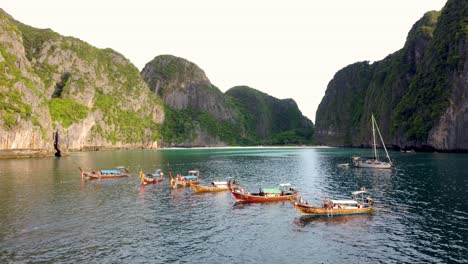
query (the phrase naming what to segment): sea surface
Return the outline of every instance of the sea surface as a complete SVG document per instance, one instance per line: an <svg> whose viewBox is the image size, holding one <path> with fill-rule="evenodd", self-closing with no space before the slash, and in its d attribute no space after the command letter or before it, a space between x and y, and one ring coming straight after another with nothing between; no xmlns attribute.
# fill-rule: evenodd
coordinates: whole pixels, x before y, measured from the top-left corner
<svg viewBox="0 0 468 264"><path fill-rule="evenodd" d="M336 167L341 163L351 162L351 155L369 155L371 151L362 149L239 148L235 149L197 149L137 150L72 153L64 158L44 158L0 160L0 263L468 263L468 154L423 153L409 154L389 152L398 170L357 169ZM313 204L320 204L324 198L346 199L351 197L350 193L365 186L379 208L372 214L340 217L301 217L290 202L263 204L237 204L229 192L196 194L190 189L170 190L169 181L143 187L139 185L138 171L152 172L157 168L183 174L192 169L199 168L203 182L220 181L231 176L254 192L260 187L274 187L281 183L290 182L300 190L303 198ZM120 165L127 166L133 175L123 179L81 181L78 168L113 168Z"/></svg>

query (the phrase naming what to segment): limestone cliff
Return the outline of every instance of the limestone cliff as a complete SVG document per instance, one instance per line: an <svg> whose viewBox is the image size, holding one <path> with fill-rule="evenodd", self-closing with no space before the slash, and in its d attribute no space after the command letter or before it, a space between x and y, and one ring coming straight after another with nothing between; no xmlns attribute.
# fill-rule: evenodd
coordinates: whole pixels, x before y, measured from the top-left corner
<svg viewBox="0 0 468 264"><path fill-rule="evenodd" d="M298 144L309 143L312 132L312 122L303 116L293 99L280 100L260 92L254 89L245 87L234 87L224 94L209 81L202 69L193 63L181 58L168 55L163 55L155 58L146 65L141 73L152 91L161 96L166 106L165 111L166 117L162 132L164 141L167 145L176 146L213 146L236 145L269 144Z"/></svg>
<svg viewBox="0 0 468 264"><path fill-rule="evenodd" d="M249 87L245 86L237 86L228 90L225 94L233 99L243 115L246 131L252 131L255 136L262 138L267 138L277 134L283 133L287 131L294 131L302 134L301 139L297 142L292 142L292 138L288 139L292 143L302 143L311 138L313 131L313 123L307 117L303 116L295 101L291 99L279 99Z"/></svg>
<svg viewBox="0 0 468 264"><path fill-rule="evenodd" d="M466 116L467 94L468 89L466 60L467 50L466 42L467 36L467 2L449 0L442 12L432 11L425 14L410 30L404 48L375 63L361 62L350 65L339 71L329 83L326 93L319 106L316 117L316 138L318 142L329 145L362 146L370 146L370 114L374 113L386 142L393 147L448 150L468 150L467 139L468 124Z"/></svg>
<svg viewBox="0 0 468 264"><path fill-rule="evenodd" d="M174 109L185 109L189 108L207 112L219 121L226 121L235 122L236 114L222 92L209 81L203 70L193 63L181 58L169 55L161 55L154 58L153 60L146 64L141 73L144 79L148 84L151 90L162 98L165 104Z"/></svg>
<svg viewBox="0 0 468 264"><path fill-rule="evenodd" d="M61 148L65 151L92 148L148 147L156 146L160 136L160 124L164 119L164 113L160 99L150 91L140 75L138 69L120 54L110 49L98 49L76 38L62 36L48 29L36 29L14 20L2 11L0 15L1 28L0 41L4 68L1 74L0 88L2 101L1 136L3 150L36 149L46 152L52 152L52 136L54 131L59 131Z"/></svg>

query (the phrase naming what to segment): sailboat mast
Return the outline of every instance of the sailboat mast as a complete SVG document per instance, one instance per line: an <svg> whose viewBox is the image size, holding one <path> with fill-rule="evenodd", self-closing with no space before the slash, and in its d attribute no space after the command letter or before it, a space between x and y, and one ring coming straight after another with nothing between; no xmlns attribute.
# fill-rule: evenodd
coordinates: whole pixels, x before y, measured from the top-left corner
<svg viewBox="0 0 468 264"><path fill-rule="evenodd" d="M391 165L392 163L387 150L385 144L383 140L383 138L377 125L376 124L377 131L378 133L383 146L389 162ZM374 120L375 122L375 119Z"/></svg>
<svg viewBox="0 0 468 264"><path fill-rule="evenodd" d="M375 128L375 124L374 126L375 120L373 114L372 115L371 119L372 123L372 126L373 140L374 159L377 160L378 158L376 144Z"/></svg>

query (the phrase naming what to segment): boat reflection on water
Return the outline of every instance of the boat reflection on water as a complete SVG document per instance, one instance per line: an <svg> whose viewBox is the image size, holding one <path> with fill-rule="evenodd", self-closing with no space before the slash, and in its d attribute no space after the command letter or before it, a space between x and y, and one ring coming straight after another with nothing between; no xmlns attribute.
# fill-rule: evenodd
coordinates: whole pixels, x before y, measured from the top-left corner
<svg viewBox="0 0 468 264"><path fill-rule="evenodd" d="M372 212L369 214L345 215L332 217L312 216L302 216L293 220L293 224L300 227L304 227L308 225L317 223L334 224L340 224L357 223L361 222L372 221L374 216Z"/></svg>

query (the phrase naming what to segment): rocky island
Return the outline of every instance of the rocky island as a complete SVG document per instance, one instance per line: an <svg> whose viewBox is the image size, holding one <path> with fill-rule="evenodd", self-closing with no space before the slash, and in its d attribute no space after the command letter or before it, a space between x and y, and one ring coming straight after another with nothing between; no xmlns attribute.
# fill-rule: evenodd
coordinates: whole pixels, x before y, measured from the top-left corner
<svg viewBox="0 0 468 264"><path fill-rule="evenodd" d="M369 147L371 143L369 127L371 115L373 112L383 133L385 141L395 148L446 151L468 151L468 63L467 59L468 49L468 1L449 0L441 11L429 11L411 28L403 48L372 64L366 61L352 64L338 71L328 85L325 95L320 104L316 114L316 139L318 143L333 146Z"/></svg>
<svg viewBox="0 0 468 264"><path fill-rule="evenodd" d="M158 56L149 62L141 72L125 57L112 49L99 49L74 37L65 37L49 29L38 29L19 22L0 9L0 157L43 156L72 151L129 148L155 148L167 146L184 147L271 144L307 144L312 141L313 123L302 114L292 99L280 100L251 88L233 88L226 93L222 92L208 80L203 70L193 63L181 58L169 55Z"/></svg>

